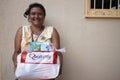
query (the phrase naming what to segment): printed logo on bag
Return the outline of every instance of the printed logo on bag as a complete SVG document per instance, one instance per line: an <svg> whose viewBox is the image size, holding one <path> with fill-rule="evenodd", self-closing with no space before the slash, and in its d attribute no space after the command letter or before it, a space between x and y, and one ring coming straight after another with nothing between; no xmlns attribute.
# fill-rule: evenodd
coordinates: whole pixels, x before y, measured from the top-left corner
<svg viewBox="0 0 120 80"><path fill-rule="evenodd" d="M55 61L56 57L54 57L54 52L30 52L32 53L27 53L26 58L22 61L24 62L25 60L25 63L33 63L37 64L35 63L40 64L38 63L45 64L43 63L48 64L50 63L51 64L55 63L56 59ZM22 58L24 56L23 54Z"/></svg>
<svg viewBox="0 0 120 80"><path fill-rule="evenodd" d="M41 55L37 55L33 53L28 55L30 56L29 57L33 59L34 60L38 59L45 60L43 59L50 60L51 59L51 55L49 54Z"/></svg>

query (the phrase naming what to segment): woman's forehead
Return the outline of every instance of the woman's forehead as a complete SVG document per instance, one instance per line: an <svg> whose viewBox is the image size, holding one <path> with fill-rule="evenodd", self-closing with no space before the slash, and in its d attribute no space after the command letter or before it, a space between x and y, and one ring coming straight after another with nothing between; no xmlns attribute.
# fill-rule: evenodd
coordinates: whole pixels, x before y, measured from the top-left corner
<svg viewBox="0 0 120 80"><path fill-rule="evenodd" d="M43 11L40 7L34 7L32 8L31 8L30 12L33 11L31 12L37 11L42 12L40 11L44 12Z"/></svg>

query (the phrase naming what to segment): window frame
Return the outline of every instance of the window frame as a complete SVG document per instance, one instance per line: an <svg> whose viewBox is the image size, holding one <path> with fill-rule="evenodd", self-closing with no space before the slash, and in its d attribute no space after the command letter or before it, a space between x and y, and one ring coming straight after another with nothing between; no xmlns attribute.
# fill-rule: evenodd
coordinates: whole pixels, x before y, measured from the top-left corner
<svg viewBox="0 0 120 80"><path fill-rule="evenodd" d="M85 0L86 2L85 3L86 7L85 10L86 8L85 13L85 17L88 18L120 18L120 9L94 9L96 8L92 9L91 10L90 3L91 5L90 0Z"/></svg>

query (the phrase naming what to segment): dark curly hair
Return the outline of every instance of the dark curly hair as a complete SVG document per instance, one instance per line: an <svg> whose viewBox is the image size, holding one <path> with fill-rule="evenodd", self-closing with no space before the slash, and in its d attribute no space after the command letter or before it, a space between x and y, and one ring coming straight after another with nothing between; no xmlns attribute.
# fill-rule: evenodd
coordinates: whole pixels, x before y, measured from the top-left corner
<svg viewBox="0 0 120 80"><path fill-rule="evenodd" d="M37 7L43 10L44 16L46 16L46 12L44 6L42 4L38 3L32 3L31 5L30 3L28 10L27 8L24 14L24 17L27 18L30 13L30 12L33 7Z"/></svg>

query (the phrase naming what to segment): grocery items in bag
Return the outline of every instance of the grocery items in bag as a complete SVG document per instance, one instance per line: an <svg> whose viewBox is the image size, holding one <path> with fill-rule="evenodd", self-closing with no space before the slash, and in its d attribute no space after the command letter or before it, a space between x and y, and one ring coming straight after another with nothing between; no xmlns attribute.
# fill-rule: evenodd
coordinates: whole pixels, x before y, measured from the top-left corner
<svg viewBox="0 0 120 80"><path fill-rule="evenodd" d="M28 78L32 79L30 78L37 79L52 79L57 77L59 73L60 66L60 62L59 57L55 51L55 49L53 45L53 44L38 42L36 43L37 42L33 42L29 44L29 48L28 51L24 51L20 54L17 57L17 63L18 61L17 66L16 73L15 73L17 78L25 78L30 79Z"/></svg>

